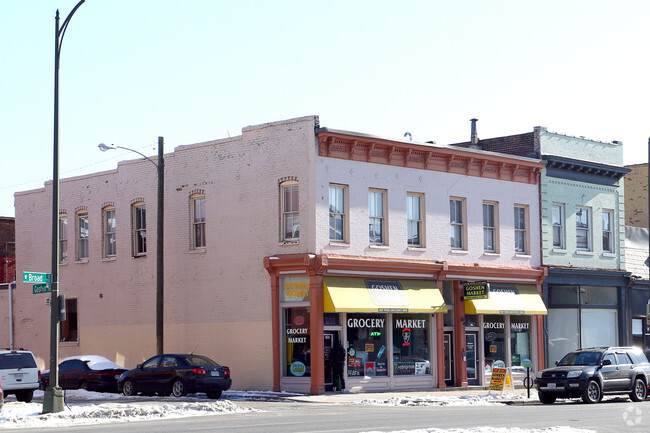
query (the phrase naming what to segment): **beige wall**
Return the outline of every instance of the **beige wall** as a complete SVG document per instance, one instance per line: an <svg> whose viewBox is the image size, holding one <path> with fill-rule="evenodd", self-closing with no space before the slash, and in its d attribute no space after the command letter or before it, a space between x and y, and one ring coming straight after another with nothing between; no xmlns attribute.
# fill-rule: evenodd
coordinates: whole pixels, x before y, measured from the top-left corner
<svg viewBox="0 0 650 433"><path fill-rule="evenodd" d="M625 184L625 224L628 226L648 228L648 168L647 164L638 164L625 167L632 171L626 175L624 180Z"/></svg>

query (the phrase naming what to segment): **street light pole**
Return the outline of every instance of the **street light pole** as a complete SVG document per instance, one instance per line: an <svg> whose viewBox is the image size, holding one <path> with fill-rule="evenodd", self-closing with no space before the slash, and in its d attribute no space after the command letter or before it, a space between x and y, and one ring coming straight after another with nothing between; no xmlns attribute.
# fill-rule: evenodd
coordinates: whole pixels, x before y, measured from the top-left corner
<svg viewBox="0 0 650 433"><path fill-rule="evenodd" d="M117 149L122 149L131 151L140 155L156 166L157 172L157 226L156 233L157 237L156 254L156 348L157 354L163 354L164 350L164 243L164 170L164 141L163 137L158 137L158 156L157 163L139 151L125 147L113 145L99 144L98 146L101 151Z"/></svg>
<svg viewBox="0 0 650 433"><path fill-rule="evenodd" d="M59 272L59 145L58 141L59 135L59 76L60 56L63 39L70 20L76 11L86 0L80 0L60 26L59 10L57 9L55 19L54 95L53 138L53 173L52 230L51 285L50 307L51 317L50 358L50 378L48 387L44 394L43 405L43 413L52 413L64 411L64 397L63 390L59 387L58 354L58 349L60 331L59 327L60 319L59 290L58 286Z"/></svg>

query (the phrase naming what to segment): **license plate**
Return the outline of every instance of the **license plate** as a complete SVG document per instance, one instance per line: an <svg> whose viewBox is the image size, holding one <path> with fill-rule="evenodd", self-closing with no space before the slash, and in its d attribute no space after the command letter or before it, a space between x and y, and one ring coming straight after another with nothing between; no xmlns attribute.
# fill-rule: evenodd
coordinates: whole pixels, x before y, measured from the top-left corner
<svg viewBox="0 0 650 433"><path fill-rule="evenodd" d="M220 375L219 371L214 370L212 371L211 372L211 376L220 376Z"/></svg>
<svg viewBox="0 0 650 433"><path fill-rule="evenodd" d="M551 389L555 389L556 388L556 384L554 383L548 383L547 386L547 388Z"/></svg>
<svg viewBox="0 0 650 433"><path fill-rule="evenodd" d="M23 373L15 373L14 376L16 380L22 380L23 376Z"/></svg>

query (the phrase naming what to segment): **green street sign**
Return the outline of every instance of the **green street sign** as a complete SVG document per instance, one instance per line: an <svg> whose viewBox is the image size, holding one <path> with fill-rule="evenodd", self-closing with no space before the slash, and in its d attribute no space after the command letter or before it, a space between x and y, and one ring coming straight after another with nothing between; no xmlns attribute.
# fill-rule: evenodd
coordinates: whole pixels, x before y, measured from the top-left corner
<svg viewBox="0 0 650 433"><path fill-rule="evenodd" d="M51 289L50 284L34 284L33 287L33 294L47 293L51 292Z"/></svg>
<svg viewBox="0 0 650 433"><path fill-rule="evenodd" d="M28 283L51 283L51 274L47 273L25 272L23 272L23 282Z"/></svg>

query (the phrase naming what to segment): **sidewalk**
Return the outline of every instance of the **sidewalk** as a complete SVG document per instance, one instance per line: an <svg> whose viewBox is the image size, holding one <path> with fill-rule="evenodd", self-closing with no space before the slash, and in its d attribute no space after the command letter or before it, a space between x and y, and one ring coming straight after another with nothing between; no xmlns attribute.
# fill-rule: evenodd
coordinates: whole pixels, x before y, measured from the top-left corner
<svg viewBox="0 0 650 433"><path fill-rule="evenodd" d="M502 393L498 391L489 391L484 387L474 387L470 388L456 388L421 390L423 389L400 391L358 392L353 391L339 392L335 392L329 391L324 394L316 395L309 395L291 396L285 397L285 399L300 402L335 403L359 403L365 400L371 400L384 401L399 398L417 398L424 399L426 398L443 400L447 398L464 398L468 399L474 397L487 399L489 393L495 401L506 404L539 404L536 391L531 389L530 394L530 398L527 397L527 390L524 388L517 388L514 392L510 391Z"/></svg>

